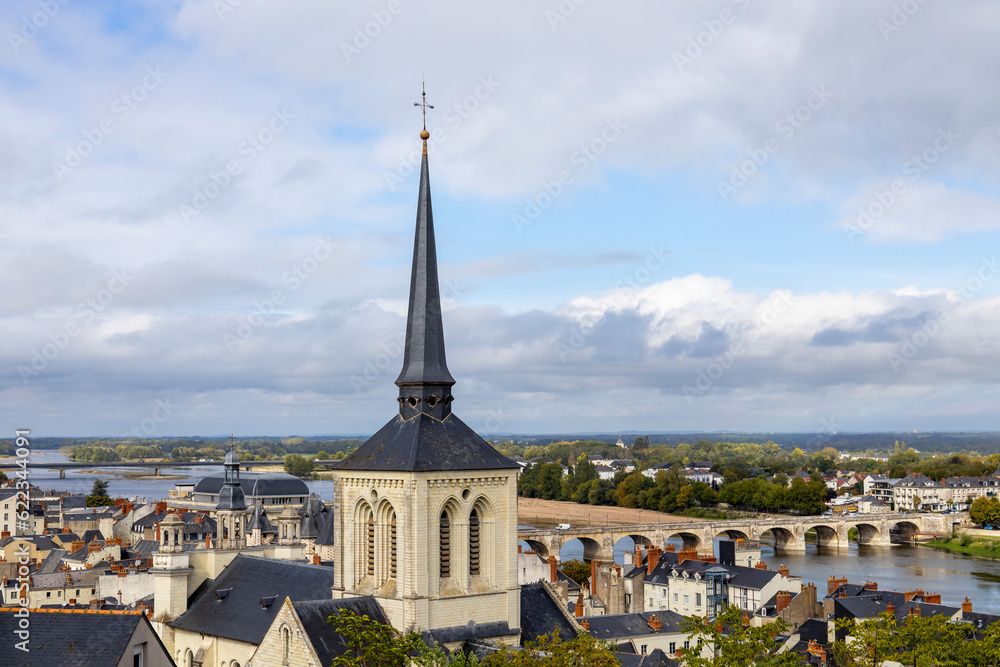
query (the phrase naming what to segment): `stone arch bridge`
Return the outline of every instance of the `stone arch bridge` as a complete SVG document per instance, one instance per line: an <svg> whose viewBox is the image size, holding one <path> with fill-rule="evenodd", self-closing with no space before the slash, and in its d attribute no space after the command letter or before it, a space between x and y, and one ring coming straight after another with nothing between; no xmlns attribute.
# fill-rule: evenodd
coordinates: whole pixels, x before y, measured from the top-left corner
<svg viewBox="0 0 1000 667"><path fill-rule="evenodd" d="M575 527L564 530L555 529L519 529L519 540L527 543L533 551L545 557L552 555L559 558L563 545L576 538L583 543L585 560L612 561L614 545L624 537L631 537L637 544L663 546L670 537L682 539L684 547L708 551L717 535L734 539L758 540L771 535L778 552L804 552L806 547L805 535L808 531L815 530L818 547L848 548L848 534L851 528L857 529L859 544L887 546L894 543L910 542L918 536L949 534L956 528L969 523L968 514L912 514L894 513L890 514L856 514L844 516L806 516L624 525Z"/></svg>

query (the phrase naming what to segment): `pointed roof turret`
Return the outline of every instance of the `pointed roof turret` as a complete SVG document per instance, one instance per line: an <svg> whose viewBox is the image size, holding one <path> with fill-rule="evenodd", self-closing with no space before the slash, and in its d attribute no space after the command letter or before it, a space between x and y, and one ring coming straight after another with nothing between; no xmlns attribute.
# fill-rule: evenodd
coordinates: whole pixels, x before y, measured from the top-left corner
<svg viewBox="0 0 1000 667"><path fill-rule="evenodd" d="M420 134L423 146L403 364L401 372L395 383L399 388L399 414L343 461L341 469L400 471L517 469L517 464L502 455L453 414L451 389L455 382L446 365L427 154L427 124ZM426 114L427 105L425 95L420 105Z"/></svg>
<svg viewBox="0 0 1000 667"><path fill-rule="evenodd" d="M407 419L422 411L442 420L450 411L451 396L449 391L455 382L448 369L446 361L430 189L427 150L428 131L424 130L420 133L423 143L423 151L417 209L403 365L396 383L400 390L400 414Z"/></svg>

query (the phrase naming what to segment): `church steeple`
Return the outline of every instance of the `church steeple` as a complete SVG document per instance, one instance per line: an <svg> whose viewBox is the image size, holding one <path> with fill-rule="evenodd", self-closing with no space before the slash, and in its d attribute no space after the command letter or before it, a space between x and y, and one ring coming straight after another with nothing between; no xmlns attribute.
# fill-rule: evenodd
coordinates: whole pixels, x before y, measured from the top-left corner
<svg viewBox="0 0 1000 667"><path fill-rule="evenodd" d="M443 330L429 176L427 149L428 132L424 129L420 134L423 144L419 190L403 364L401 372L395 383L400 388L399 401L400 416L408 420L422 412L439 420L445 419L451 413L451 387L456 383L447 368Z"/></svg>

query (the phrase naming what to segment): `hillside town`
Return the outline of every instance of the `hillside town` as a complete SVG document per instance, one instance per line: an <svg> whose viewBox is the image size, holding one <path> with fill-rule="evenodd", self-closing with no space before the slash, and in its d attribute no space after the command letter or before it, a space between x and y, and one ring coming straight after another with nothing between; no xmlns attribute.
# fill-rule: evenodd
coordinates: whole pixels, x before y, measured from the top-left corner
<svg viewBox="0 0 1000 667"><path fill-rule="evenodd" d="M912 540L951 533L970 523L968 514L902 514L911 510L960 512L980 496L992 496L998 477L932 480L915 474L900 479L847 473L827 479L802 471L775 485L795 491L811 484L834 498L826 517L798 514L744 522L688 524L680 543L642 535L658 526L632 526L633 549L618 561L610 529L590 527L587 577L569 577L556 548L570 537L571 524L561 524L551 535L520 540L518 489L530 462L506 457L452 413L454 379L446 365L431 207L426 132L422 131L423 152L403 367L398 379L398 412L366 442L332 465L335 499L316 498L301 479L286 473L246 470L234 446L226 453L222 472L179 486L164 499L106 498L45 491L30 485L27 474L14 475L0 493L4 521L0 544L0 630L6 639L0 652L2 664L266 667L281 665L328 667L337 657L361 651L347 628L327 622L345 613L399 633L415 633L423 646L474 664L502 664L511 651L555 650L590 638L619 665L646 667L689 664L756 633L763 641L760 655L777 656L782 664L824 665L852 629L841 620L935 618L979 631L1000 618L974 609L968 598L959 606L943 605L941 594L920 590L886 591L875 581L830 577L825 581L807 581L784 565L773 569L762 561L762 529L770 530L775 551L805 551L805 532L815 530L818 544L847 545L850 529L858 531L858 543L888 546L900 531ZM652 466L637 476L620 437L615 458L590 460L600 482L624 473L644 485L669 473ZM724 479L708 460L685 467L683 477L715 492Z"/></svg>

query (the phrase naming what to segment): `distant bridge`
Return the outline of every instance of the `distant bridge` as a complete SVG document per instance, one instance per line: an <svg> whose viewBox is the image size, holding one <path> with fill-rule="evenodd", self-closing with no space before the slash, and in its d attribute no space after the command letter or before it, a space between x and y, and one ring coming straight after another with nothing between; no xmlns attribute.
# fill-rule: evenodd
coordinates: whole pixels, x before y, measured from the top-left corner
<svg viewBox="0 0 1000 667"><path fill-rule="evenodd" d="M622 538L629 537L638 545L664 546L669 537L681 538L684 548L709 549L715 537L720 536L732 539L759 540L768 533L772 536L777 552L804 552L806 548L805 534L815 529L818 546L844 548L849 546L848 531L857 528L859 544L880 545L912 541L916 536L949 534L956 528L969 523L968 513L946 514L853 514L845 516L807 516L623 525L574 527L566 530L553 529L526 529L518 531L520 541L526 542L532 550L544 557L551 555L558 557L564 544L578 538L583 544L585 560L612 561L614 545Z"/></svg>
<svg viewBox="0 0 1000 667"><path fill-rule="evenodd" d="M152 469L155 475L159 475L161 469L170 468L195 467L222 466L223 461L198 461L182 462L167 461L163 462L68 462L34 463L30 462L25 466L29 469L60 470L60 478L65 478L66 469L99 469L103 470L115 468L137 468ZM248 471L255 466L283 466L283 460L273 461L241 461L240 465L243 469ZM0 461L0 470L12 470L20 467L14 460Z"/></svg>

